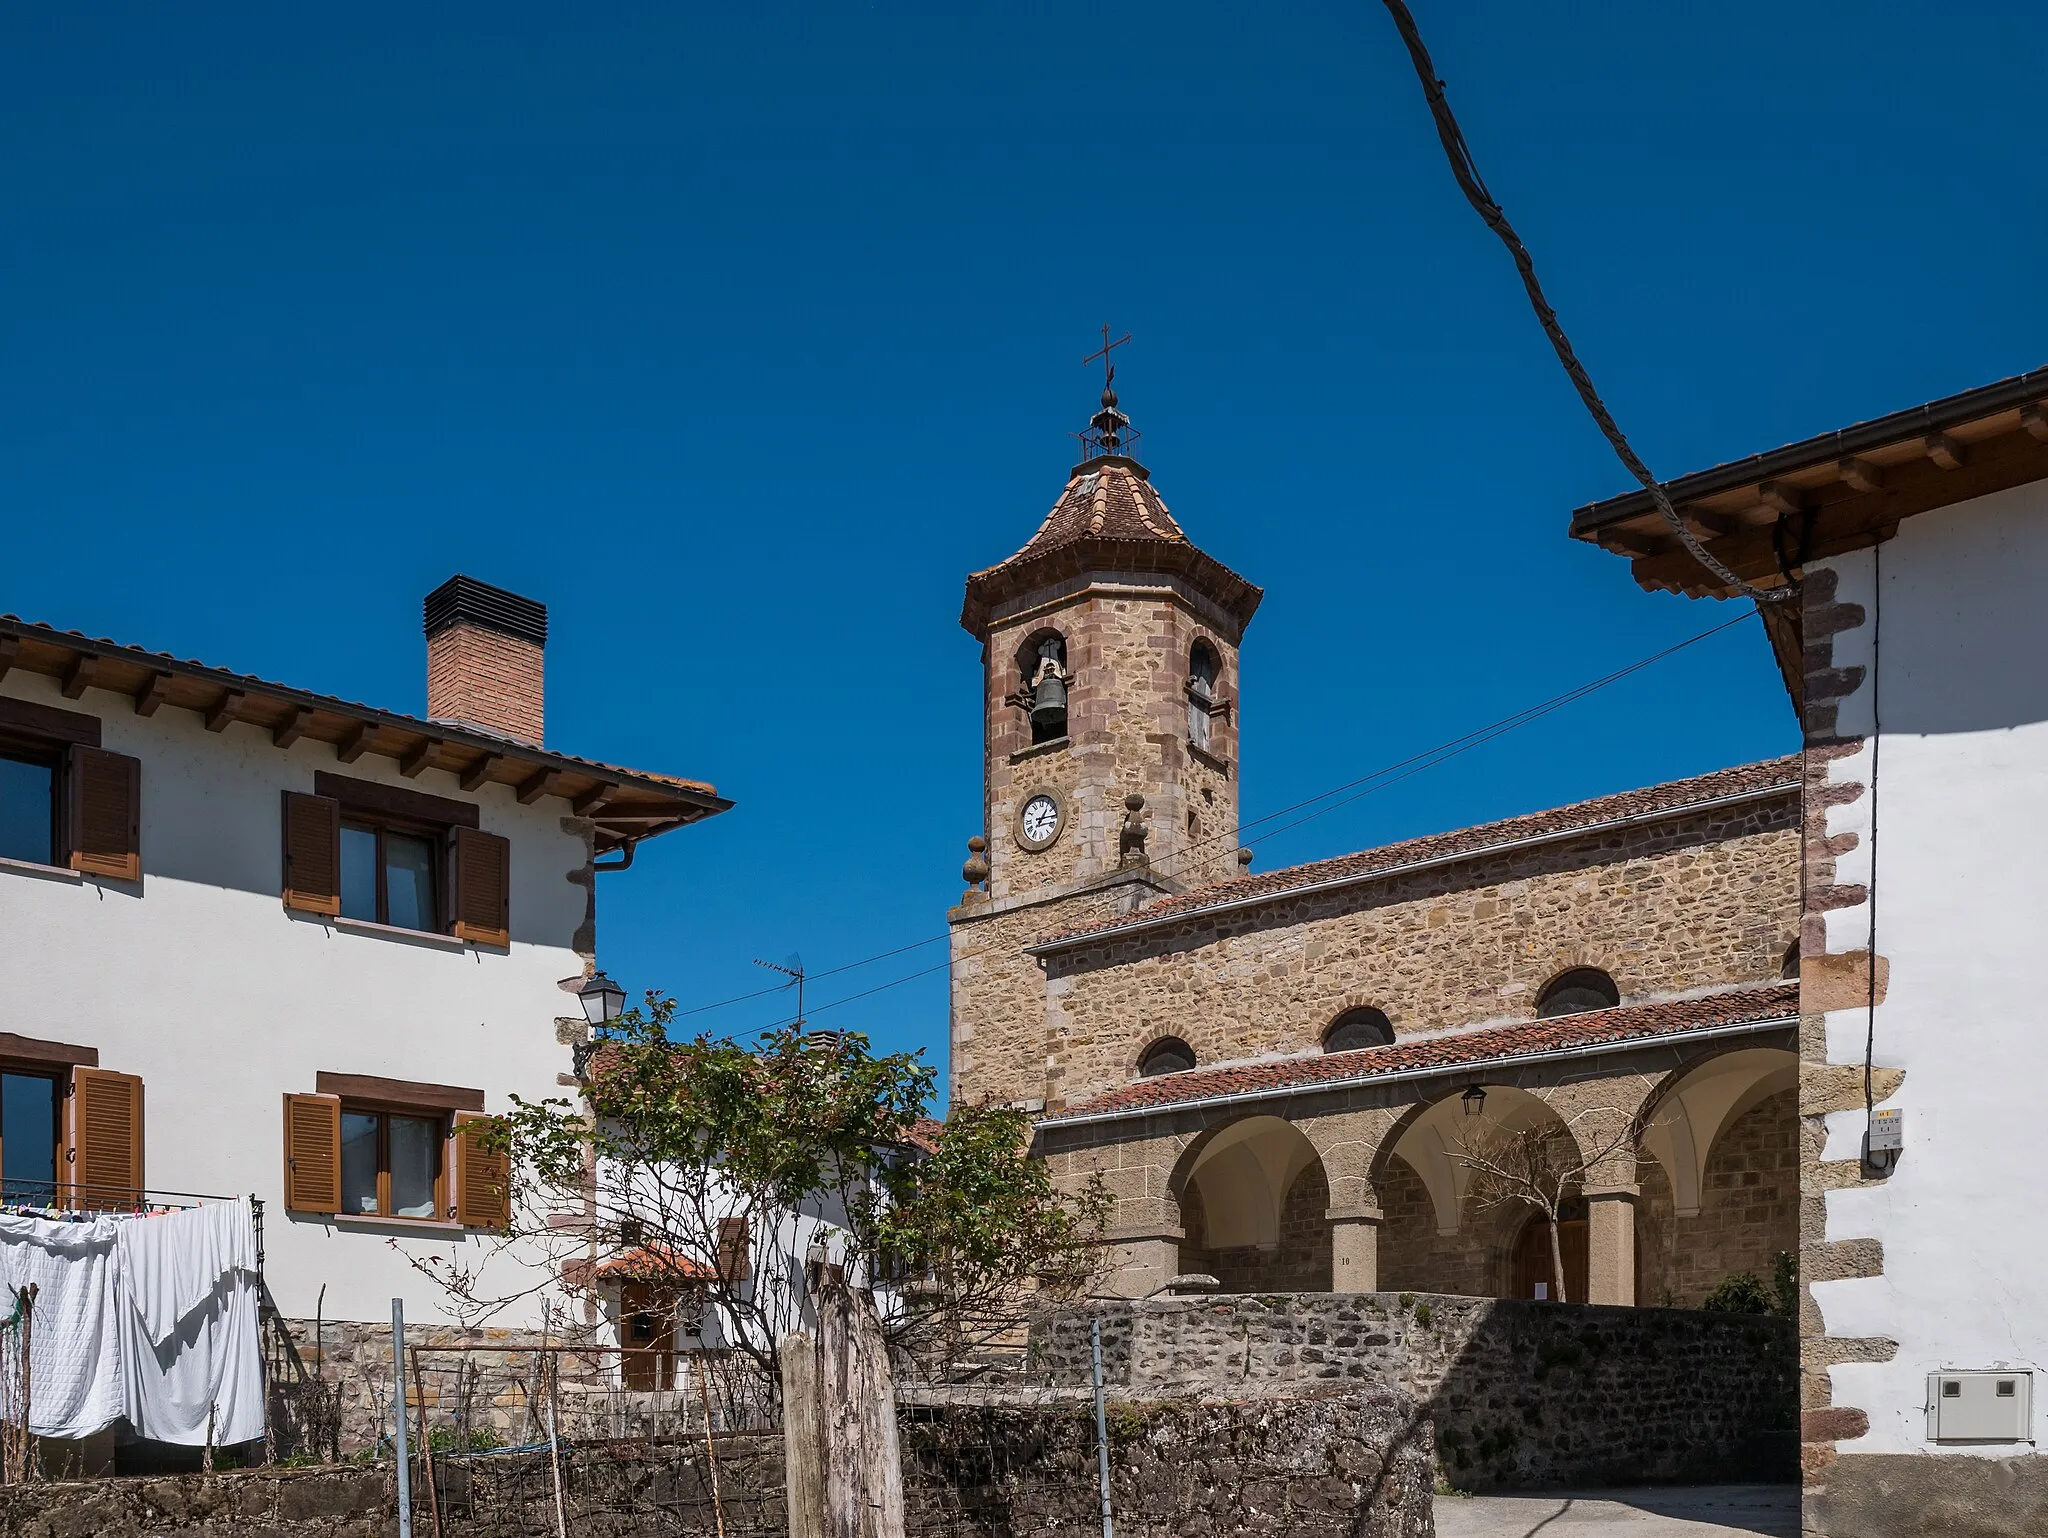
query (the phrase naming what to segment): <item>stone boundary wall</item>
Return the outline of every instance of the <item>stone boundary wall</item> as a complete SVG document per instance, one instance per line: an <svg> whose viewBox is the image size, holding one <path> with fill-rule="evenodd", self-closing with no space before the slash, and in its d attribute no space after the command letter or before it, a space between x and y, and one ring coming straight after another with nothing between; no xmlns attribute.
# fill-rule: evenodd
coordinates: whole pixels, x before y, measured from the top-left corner
<svg viewBox="0 0 2048 1538"><path fill-rule="evenodd" d="M1106 1380L1128 1396L1287 1394L1320 1384L1411 1396L1434 1421L1439 1467L1451 1487L1475 1491L1691 1481L1796 1481L1796 1340L1789 1320L1691 1310L1607 1307L1448 1296L1380 1293L1174 1298L1059 1311L1033 1322L1028 1377L1044 1385L1077 1386L1090 1382L1089 1320L1101 1317Z"/></svg>
<svg viewBox="0 0 2048 1538"><path fill-rule="evenodd" d="M471 1446L530 1443L543 1435L539 1403L541 1346L562 1347L562 1335L543 1336L539 1331L424 1324L407 1327L408 1377L407 1401L416 1427L422 1412L431 1431L468 1434ZM373 1449L390 1436L393 1377L391 1330L387 1322L281 1320L310 1378L302 1382L279 1370L272 1389L272 1421L279 1455L335 1456ZM738 1430L774 1424L765 1384L751 1360L734 1353L690 1354L688 1371L709 1373L705 1393L692 1375L669 1390L628 1392L619 1387L619 1356L613 1349L549 1352L557 1365L562 1435L573 1438L608 1439L701 1432L707 1399L716 1428Z"/></svg>
<svg viewBox="0 0 2048 1538"><path fill-rule="evenodd" d="M1328 1395L1227 1402L1115 1403L1108 1414L1117 1532L1136 1538L1434 1538L1429 1423L1395 1395ZM916 1538L1027 1538L1092 1531L1099 1523L1095 1430L1090 1396L1043 1394L906 1404L900 1416L909 1532ZM11 1487L0 1491L0 1517L10 1538L297 1535L301 1538L388 1538L395 1527L396 1470L386 1462ZM563 1485L568 1527L577 1537L786 1538L782 1444L776 1433L719 1436L716 1508L702 1437L585 1444L564 1452ZM553 1475L545 1452L523 1451L441 1462L431 1501L415 1465L415 1531L445 1538L551 1538L555 1531Z"/></svg>

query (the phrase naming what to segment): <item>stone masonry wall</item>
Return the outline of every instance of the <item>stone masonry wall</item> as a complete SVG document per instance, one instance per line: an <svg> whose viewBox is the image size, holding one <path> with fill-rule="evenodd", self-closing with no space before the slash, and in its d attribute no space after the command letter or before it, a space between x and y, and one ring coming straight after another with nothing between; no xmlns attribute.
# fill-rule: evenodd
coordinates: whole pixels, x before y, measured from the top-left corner
<svg viewBox="0 0 2048 1538"><path fill-rule="evenodd" d="M1323 1394L1242 1402L1116 1403L1111 1411L1112 1499L1118 1531L1132 1538L1433 1538L1430 1424L1395 1395ZM1094 1419L1086 1395L905 1408L900 1417L908 1532L915 1538L1027 1538L1092 1530L1099 1523ZM262 1469L212 1475L13 1486L0 1491L0 1518L13 1538L296 1535L302 1538L389 1538L396 1510L395 1467L384 1464ZM785 1538L788 1526L779 1434L718 1436L715 1480L702 1437L572 1445L561 1454L562 1502L569 1529L581 1538ZM464 1459L440 1458L432 1479L414 1462L414 1528L454 1538L551 1538L556 1531L553 1472L546 1452L531 1451Z"/></svg>
<svg viewBox="0 0 2048 1538"><path fill-rule="evenodd" d="M1243 1396L1319 1383L1349 1383L1413 1396L1435 1422L1439 1462L1454 1487L1477 1490L1696 1480L1791 1479L1795 1465L1794 1336L1788 1321L1760 1316L1383 1293L1166 1299L1062 1311L1035 1321L1031 1343L1031 1375L1052 1385L1089 1382L1089 1319L1104 1320L1105 1376L1132 1397L1192 1393Z"/></svg>
<svg viewBox="0 0 2048 1538"><path fill-rule="evenodd" d="M1799 915L1797 797L1789 793L1766 800L1299 897L1280 896L1256 906L1056 953L1047 958L1048 1107L1078 1102L1128 1082L1135 1055L1146 1041L1170 1033L1188 1042L1202 1063L1314 1050L1330 1020L1347 1007L1370 1004L1386 1011L1398 1035L1533 1015L1541 986L1566 967L1596 965L1613 975L1626 1002L1778 978Z"/></svg>
<svg viewBox="0 0 2048 1538"><path fill-rule="evenodd" d="M1422 1180L1405 1159L1390 1155L1378 1186L1383 1217L1378 1238L1379 1283L1382 1291L1452 1292L1486 1297L1499 1293L1503 1281L1501 1257L1505 1213L1482 1213L1468 1200L1456 1233L1439 1234L1436 1209Z"/></svg>

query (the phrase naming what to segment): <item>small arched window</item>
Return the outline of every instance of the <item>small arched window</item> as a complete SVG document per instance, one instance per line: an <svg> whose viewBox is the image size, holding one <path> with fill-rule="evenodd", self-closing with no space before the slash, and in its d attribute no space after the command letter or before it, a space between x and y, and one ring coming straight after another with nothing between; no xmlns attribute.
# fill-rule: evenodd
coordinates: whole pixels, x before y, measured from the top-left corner
<svg viewBox="0 0 2048 1538"><path fill-rule="evenodd" d="M1616 1007L1620 1001L1618 988L1609 974L1597 968L1574 968L1563 973L1549 983L1539 998L1537 1012L1539 1018L1549 1018Z"/></svg>
<svg viewBox="0 0 2048 1538"><path fill-rule="evenodd" d="M1352 1051L1391 1044L1395 1037L1390 1021L1384 1012L1372 1007L1359 1007L1344 1011L1329 1026L1322 1039L1322 1049L1326 1054Z"/></svg>
<svg viewBox="0 0 2048 1538"><path fill-rule="evenodd" d="M1784 952L1781 961L1780 978L1784 980L1798 980L1801 974L1800 941L1795 938Z"/></svg>
<svg viewBox="0 0 2048 1538"><path fill-rule="evenodd" d="M1041 631L1027 640L1018 652L1019 699L1027 713L1033 745L1058 740L1067 736L1068 694L1067 656L1064 638L1054 631Z"/></svg>
<svg viewBox="0 0 2048 1538"><path fill-rule="evenodd" d="M1150 1044L1140 1057L1139 1076L1147 1078L1191 1070L1196 1066L1195 1054L1186 1043L1175 1037L1163 1037Z"/></svg>
<svg viewBox="0 0 2048 1538"><path fill-rule="evenodd" d="M1187 688L1189 740L1193 746L1204 751L1211 751L1213 720L1220 669L1220 660L1214 648L1205 640L1197 639L1190 651Z"/></svg>

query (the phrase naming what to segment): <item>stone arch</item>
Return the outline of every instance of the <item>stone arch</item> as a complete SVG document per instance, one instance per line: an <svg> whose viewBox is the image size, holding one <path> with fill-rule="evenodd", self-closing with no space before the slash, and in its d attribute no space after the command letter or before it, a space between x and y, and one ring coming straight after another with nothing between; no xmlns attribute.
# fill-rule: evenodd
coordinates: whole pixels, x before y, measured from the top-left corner
<svg viewBox="0 0 2048 1538"><path fill-rule="evenodd" d="M1158 1077L1169 1073L1190 1071L1198 1065L1198 1059L1192 1047L1181 1036L1161 1035L1152 1038L1137 1052L1133 1067L1134 1076L1140 1078Z"/></svg>
<svg viewBox="0 0 2048 1538"><path fill-rule="evenodd" d="M1464 1153L1477 1148L1479 1132L1514 1135L1541 1131L1559 1138L1563 1158L1577 1162L1583 1155L1568 1123L1543 1097L1515 1086L1477 1081L1450 1085L1432 1099L1412 1107L1386 1132L1370 1174L1384 1214L1378 1237L1380 1284L1385 1289L1502 1296L1513 1283L1515 1247L1532 1209L1516 1203L1483 1203ZM1468 1114L1466 1096L1474 1087L1485 1092L1476 1114Z"/></svg>
<svg viewBox="0 0 2048 1538"><path fill-rule="evenodd" d="M1746 1271L1770 1283L1774 1256L1798 1251L1798 1058L1789 1049L1734 1046L1673 1070L1648 1099L1642 1126L1638 1223L1642 1302L1693 1306L1729 1275Z"/></svg>
<svg viewBox="0 0 2048 1538"><path fill-rule="evenodd" d="M1178 1204L1182 1229L1181 1272L1213 1275L1226 1291L1329 1291L1331 1287L1330 1183L1320 1155L1308 1136L1291 1121L1269 1114L1253 1114L1210 1129L1186 1148L1169 1180L1169 1193Z"/></svg>
<svg viewBox="0 0 2048 1538"><path fill-rule="evenodd" d="M1695 1061L1668 1074L1646 1100L1641 1122L1640 1146L1660 1163L1670 1184L1676 1216L1698 1215L1706 1168L1720 1134L1761 1101L1798 1085L1798 1054L1783 1048L1736 1047Z"/></svg>

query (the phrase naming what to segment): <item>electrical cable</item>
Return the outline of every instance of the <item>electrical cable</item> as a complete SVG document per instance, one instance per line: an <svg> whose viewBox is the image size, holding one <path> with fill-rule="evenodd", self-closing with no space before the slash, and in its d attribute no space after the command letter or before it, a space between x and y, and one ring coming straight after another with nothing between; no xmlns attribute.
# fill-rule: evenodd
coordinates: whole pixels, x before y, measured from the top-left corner
<svg viewBox="0 0 2048 1538"><path fill-rule="evenodd" d="M1664 487L1629 444L1580 361L1540 285L1530 253L1483 182L1469 146L1449 106L1444 87L1404 0L1384 0L1410 55L1453 174L1468 202L1505 246L1514 261L1535 314L1578 395L1618 458L1649 494L1664 522L1703 568L1759 604L1782 602L1796 596L1799 586L1790 580L1781 588L1761 588L1740 577L1714 556L1683 522Z"/></svg>
<svg viewBox="0 0 2048 1538"><path fill-rule="evenodd" d="M1238 831L1311 806L1357 787L1365 788L1247 841L1256 844L1290 830L1550 714L1746 621L1746 614L1722 622L1602 676L1364 776L1240 826ZM1006 947L992 945L948 957L945 961L847 996L809 1008L809 1017L951 968L957 960L971 960ZM952 938L950 930L812 975L811 979L835 975ZM786 990L791 984L782 984L677 1012L675 1018L704 1013ZM793 1023L793 1017L732 1035L755 1034ZM1189 856L1204 845L1222 841L1220 836L1191 845L1182 855ZM1083 887L1069 896L1085 895L1092 888ZM1118 879L1114 872L1100 884Z"/></svg>

